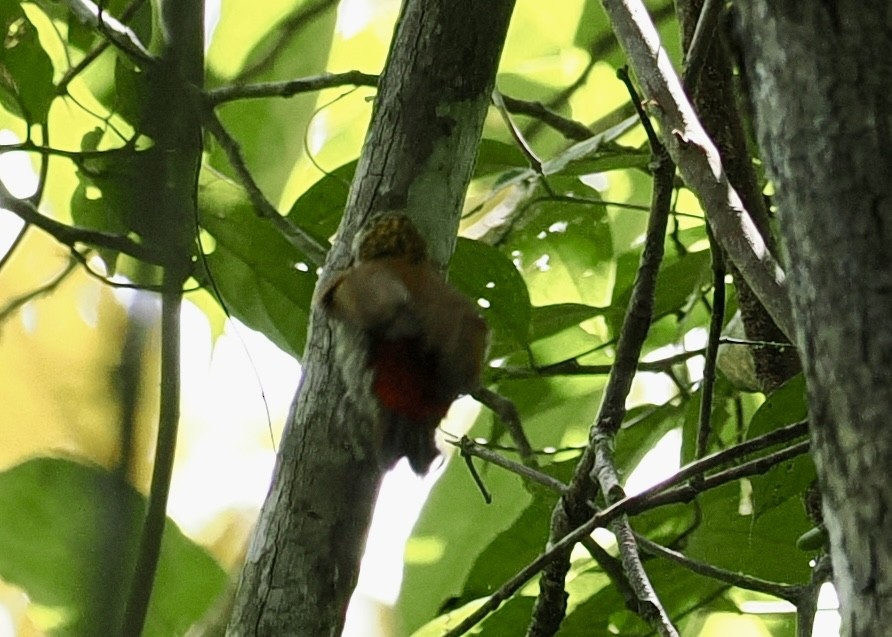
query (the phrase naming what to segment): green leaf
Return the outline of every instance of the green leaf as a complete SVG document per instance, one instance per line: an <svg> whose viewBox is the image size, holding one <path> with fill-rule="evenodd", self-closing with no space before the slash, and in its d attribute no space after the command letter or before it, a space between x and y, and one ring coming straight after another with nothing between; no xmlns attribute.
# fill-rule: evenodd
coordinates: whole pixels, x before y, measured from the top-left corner
<svg viewBox="0 0 892 637"><path fill-rule="evenodd" d="M245 61L240 72L251 69L247 75L238 75L234 81L241 83L288 80L318 73L325 68L329 55L337 14L334 3L322 8L323 2L292 2L290 7L277 3L275 10L260 6L253 10L249 3L224 3L219 28L219 38L215 38L208 53L211 62L222 56L230 56L244 45L244 29L233 20L254 21L256 12L291 10L260 33ZM230 133L238 142L244 158L256 182L271 201L278 202L296 162L305 152L307 128L317 109L318 93L307 93L284 99L239 100L225 104L216 109L220 119ZM216 144L211 148L210 162L212 166L230 177L235 176L222 150ZM311 18L292 22L292 18L305 15L313 4L322 9ZM231 82L212 77L208 80L210 87Z"/></svg>
<svg viewBox="0 0 892 637"><path fill-rule="evenodd" d="M612 287L614 270L611 230L605 207L594 199L596 193L583 185L575 178L553 179L552 186L557 192L570 198L579 195L587 196L587 202L573 203L565 201L542 200L532 204L516 222L502 249L518 266L529 288L532 301L537 305L546 305L554 303L579 302L596 306L606 304Z"/></svg>
<svg viewBox="0 0 892 637"><path fill-rule="evenodd" d="M477 557L465 581L463 590L457 601L461 603L491 594L526 564L537 557L548 539L551 512L558 495L543 491L536 493L532 502L509 527L494 537L490 543Z"/></svg>
<svg viewBox="0 0 892 637"><path fill-rule="evenodd" d="M569 328L577 326L582 322L605 314L608 309L575 303L557 303L549 305L534 307L532 311L530 327L530 340L534 341L549 337Z"/></svg>
<svg viewBox="0 0 892 637"><path fill-rule="evenodd" d="M572 175L588 174L596 171L586 164L598 157L603 148L617 139L639 123L637 115L626 119L604 132L573 145L554 158L544 163L542 167L543 171L546 175L555 175L559 174ZM610 147L609 156L614 157L633 154L629 151L625 153L617 153L615 148ZM627 167L625 164L628 159L624 158L615 168ZM636 151L635 155L642 155Z"/></svg>
<svg viewBox="0 0 892 637"><path fill-rule="evenodd" d="M357 163L353 160L326 174L312 185L295 201L287 215L288 219L297 224L316 239L321 245L326 245L337 230L347 202L347 198Z"/></svg>
<svg viewBox="0 0 892 637"><path fill-rule="evenodd" d="M34 602L50 607L59 612L62 622L51 634L59 636L99 635L101 626L111 629L106 622L119 620L121 605L128 588L145 508L145 499L131 487L104 470L68 460L43 457L29 460L0 474L0 577L23 588ZM208 608L224 589L227 574L208 554L185 536L171 520L166 524L154 589L147 616L143 637L161 637L174 634L182 635ZM117 599L106 597L106 593L116 595Z"/></svg>
<svg viewBox="0 0 892 637"><path fill-rule="evenodd" d="M262 332L282 349L298 359L302 356L308 327L311 301L317 278L315 269L301 252L290 243L267 221L257 216L245 192L241 187L208 169L201 174L199 190L199 205L200 223L216 242L206 259L207 268L227 308L233 316L252 328Z"/></svg>
<svg viewBox="0 0 892 637"><path fill-rule="evenodd" d="M525 170L529 168L529 162L515 145L492 139L482 139L479 146L473 177L478 178L487 175L520 169Z"/></svg>
<svg viewBox="0 0 892 637"><path fill-rule="evenodd" d="M708 250L697 252L690 252L663 265L658 274L655 294L653 315L654 321L664 316L681 311L688 303L691 296L697 292L710 270L711 258ZM617 311L608 317L620 316L620 310L624 313L630 299L633 284L631 283L624 287L615 291L611 306ZM611 326L613 333L618 333L621 324L617 323Z"/></svg>
<svg viewBox="0 0 892 637"><path fill-rule="evenodd" d="M53 68L51 60L42 47L35 27L25 14L19 0L1 0L0 5L0 24L2 28L3 44L0 48L0 101L10 112L22 115L29 124L44 122L55 95L53 80Z"/></svg>
<svg viewBox="0 0 892 637"><path fill-rule="evenodd" d="M638 614L627 609L624 600L614 585L591 587L592 594L585 599L585 591L580 591L582 600L570 599L571 609L561 627L560 635L569 637L621 635L627 637L651 635L651 630ZM646 571L656 592L671 618L680 619L700 608L715 607L714 598L729 585L694 574L674 564L661 560L649 560L644 563ZM728 610L737 609L720 599L718 603ZM683 631L683 634L698 634L694 632Z"/></svg>
<svg viewBox="0 0 892 637"><path fill-rule="evenodd" d="M757 518L792 499L798 502L807 488L816 478L816 471L811 457L805 454L775 467L763 474L752 478L754 514ZM783 426L803 420L807 417L806 387L804 378L801 373L770 394L754 415L747 431L748 438L757 437Z"/></svg>
<svg viewBox="0 0 892 637"><path fill-rule="evenodd" d="M526 508L531 497L519 478L499 468L488 466L479 467L481 475L494 499L488 506L473 486L473 482L464 464L452 460L429 497L406 548L403 583L396 610L407 635L440 614L447 608L454 608L462 593L464 582L478 555L509 527Z"/></svg>
<svg viewBox="0 0 892 637"><path fill-rule="evenodd" d="M809 558L795 546L797 539L813 525L807 518L801 503L791 499L765 512L759 518L741 512L741 483L734 482L712 490L699 497L703 522L688 536L685 554L694 559L704 561L732 571L737 571L778 582L789 583L804 583L810 575Z"/></svg>
<svg viewBox="0 0 892 637"><path fill-rule="evenodd" d="M132 232L140 236L144 243L154 246L158 250L175 250L188 249L192 246L181 247L181 236L192 236L194 221L180 216L178 211L166 206L154 205L160 195L159 191L165 182L165 171L169 169L168 157L156 146L141 151L130 146L78 158L77 163L81 185L72 198L72 216L88 225L112 233ZM84 136L82 143L88 148L96 142L94 130ZM84 188L92 185L101 193L101 197L87 198ZM182 224L188 224L188 228L183 231Z"/></svg>
<svg viewBox="0 0 892 637"><path fill-rule="evenodd" d="M523 279L511 261L504 256L496 249L481 242L459 237L449 270L449 281L471 299L477 299L483 315L492 330L492 356L524 346L528 343L531 310L529 295Z"/></svg>

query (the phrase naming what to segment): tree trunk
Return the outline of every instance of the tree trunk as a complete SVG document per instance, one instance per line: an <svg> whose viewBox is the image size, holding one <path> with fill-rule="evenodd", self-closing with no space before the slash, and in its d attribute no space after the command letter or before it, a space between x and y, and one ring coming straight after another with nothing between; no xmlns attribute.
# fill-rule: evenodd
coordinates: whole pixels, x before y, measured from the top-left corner
<svg viewBox="0 0 892 637"><path fill-rule="evenodd" d="M332 332L323 313L314 313L304 360L304 374L281 446L271 488L261 513L242 574L228 633L233 636L286 635L340 635L346 608L356 582L371 513L385 467L379 467L372 430L345 397L344 384L332 363ZM388 210L401 211L411 217L430 243L432 258L444 265L453 251L459 215L494 83L495 74L514 0L481 3L470 0L405 0L375 102L371 128L359 162L337 240L330 251L323 279L347 265L352 237L372 213Z"/></svg>
<svg viewBox="0 0 892 637"><path fill-rule="evenodd" d="M786 256L798 341L808 382L813 446L823 497L824 516L829 531L835 582L840 597L844 636L857 637L887 634L892 618L892 481L888 478L892 460L892 381L892 262L889 251L892 239L892 6L884 0L823 2L790 0L756 0L740 3L742 45L756 112L758 136L777 194L781 237Z"/></svg>

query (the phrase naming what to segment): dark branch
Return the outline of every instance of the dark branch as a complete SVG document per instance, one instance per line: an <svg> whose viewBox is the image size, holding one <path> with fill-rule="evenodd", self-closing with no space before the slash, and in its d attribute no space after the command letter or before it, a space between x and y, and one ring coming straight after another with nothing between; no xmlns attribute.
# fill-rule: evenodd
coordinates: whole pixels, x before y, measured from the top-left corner
<svg viewBox="0 0 892 637"><path fill-rule="evenodd" d="M271 222L290 243L304 254L313 265L321 266L324 262L327 249L279 212L265 196L255 181L241 153L238 143L228 132L211 108L206 108L204 115L206 128L217 140L227 157L241 184L245 189L257 214Z"/></svg>
<svg viewBox="0 0 892 637"><path fill-rule="evenodd" d="M705 563L694 560L677 551L668 548L654 542L636 533L636 540L643 550L652 555L664 558L676 563L693 572L740 588L768 594L790 602L794 605L798 603L803 590L803 586L785 584L773 582L734 571L730 571Z"/></svg>
<svg viewBox="0 0 892 637"><path fill-rule="evenodd" d="M238 100L277 97L291 97L298 94L347 85L377 87L379 76L354 70L342 73L327 73L288 81L276 82L269 82L245 85L232 85L206 91L205 95L208 104L215 107L225 103Z"/></svg>
<svg viewBox="0 0 892 637"><path fill-rule="evenodd" d="M486 601L457 626L443 637L458 637L464 634L510 597L553 560L558 559L575 544L591 534L597 528L602 527L623 514L637 514L665 504L689 501L698 493L747 476L762 473L780 463L808 452L809 441L803 441L782 450L743 464L730 470L717 473L697 482L700 491L685 487L669 491L671 487L702 474L716 467L739 459L757 451L805 436L808 432L807 421L801 421L713 454L687 465L665 480L635 495L626 497L598 512L587 521L557 541L494 592Z"/></svg>
<svg viewBox="0 0 892 637"><path fill-rule="evenodd" d="M48 233L58 241L74 250L79 243L117 251L146 262L158 265L163 264L163 255L134 241L128 237L91 229L68 225L54 220L40 213L31 201L16 198L0 182L0 206L11 211L26 222Z"/></svg>

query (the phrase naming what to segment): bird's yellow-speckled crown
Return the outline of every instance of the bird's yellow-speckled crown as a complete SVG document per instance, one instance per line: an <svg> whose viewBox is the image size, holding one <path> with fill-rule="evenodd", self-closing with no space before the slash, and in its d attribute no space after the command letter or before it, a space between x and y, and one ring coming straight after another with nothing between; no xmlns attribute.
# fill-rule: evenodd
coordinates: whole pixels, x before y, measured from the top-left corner
<svg viewBox="0 0 892 637"><path fill-rule="evenodd" d="M427 243L412 221L405 215L394 213L386 213L373 218L359 235L354 243L354 256L357 262L362 262L385 258L402 258L413 263L420 263L428 259Z"/></svg>

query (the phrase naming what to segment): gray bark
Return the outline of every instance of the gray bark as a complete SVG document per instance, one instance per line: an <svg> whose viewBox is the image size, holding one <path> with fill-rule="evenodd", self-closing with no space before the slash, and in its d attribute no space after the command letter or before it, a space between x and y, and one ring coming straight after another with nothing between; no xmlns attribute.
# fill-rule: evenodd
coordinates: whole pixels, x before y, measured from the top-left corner
<svg viewBox="0 0 892 637"><path fill-rule="evenodd" d="M857 637L887 634L892 620L892 482L888 477L892 461L892 373L892 262L889 251L892 239L892 6L886 0L852 1L751 0L740 4L742 46L757 116L757 133L777 194L781 238L785 253L799 346L808 383L813 449L823 495L823 510L830 537L835 584L840 597L844 636Z"/></svg>
<svg viewBox="0 0 892 637"><path fill-rule="evenodd" d="M373 428L345 398L344 384L332 362L332 329L318 310L313 317L304 363L304 375L281 446L270 493L263 507L243 571L227 635L340 635L346 607L354 587L374 502L385 468L378 465ZM433 258L443 265L452 253L464 193L469 180L514 0L481 3L470 0L405 0L375 103L372 124L360 159L338 238L329 254L324 279L347 265L351 239L372 213L397 209L410 216L429 241Z"/></svg>

